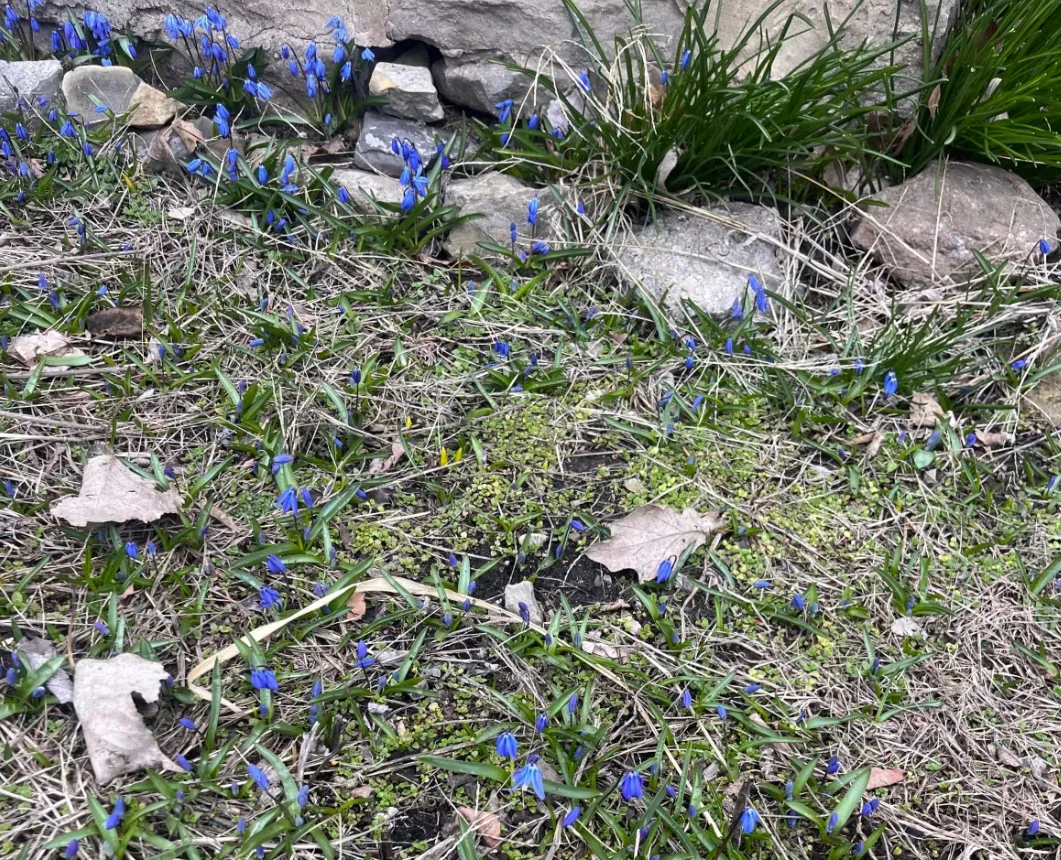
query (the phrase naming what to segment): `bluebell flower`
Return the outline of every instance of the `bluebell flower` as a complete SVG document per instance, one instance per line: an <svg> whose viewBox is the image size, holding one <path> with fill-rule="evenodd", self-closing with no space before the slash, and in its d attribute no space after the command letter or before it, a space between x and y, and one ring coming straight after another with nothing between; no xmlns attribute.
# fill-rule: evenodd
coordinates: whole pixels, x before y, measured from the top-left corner
<svg viewBox="0 0 1061 860"><path fill-rule="evenodd" d="M101 620L98 620L93 623L93 626L100 635L105 636L109 636L110 632L109 628L107 624Z"/></svg>
<svg viewBox="0 0 1061 860"><path fill-rule="evenodd" d="M742 831L745 835L749 835L755 831L761 817L753 807L747 806L740 816L740 823Z"/></svg>
<svg viewBox="0 0 1061 860"><path fill-rule="evenodd" d="M784 788L785 798L790 800L793 799L794 793L794 783L792 779L787 780Z"/></svg>
<svg viewBox="0 0 1061 860"><path fill-rule="evenodd" d="M196 731L197 729L195 722L189 718L185 717L181 717L178 722L181 726L187 730L192 731Z"/></svg>
<svg viewBox="0 0 1061 860"><path fill-rule="evenodd" d="M684 361L684 366L687 371L691 371L694 366L694 360L692 356L687 356Z"/></svg>
<svg viewBox="0 0 1061 860"><path fill-rule="evenodd" d="M941 436L940 431L934 431L930 436L926 443L925 448L926 451L932 451L939 443Z"/></svg>
<svg viewBox="0 0 1061 860"><path fill-rule="evenodd" d="M515 244L518 240L518 235L516 223L511 221L510 226L510 238L512 243Z"/></svg>
<svg viewBox="0 0 1061 860"><path fill-rule="evenodd" d="M412 180L412 186L415 192L421 197L425 197L428 192L429 185L427 177L423 175L422 171L418 170Z"/></svg>
<svg viewBox="0 0 1061 860"><path fill-rule="evenodd" d="M548 715L544 713L540 713L537 717L535 723L535 731L539 734L543 732L548 725L549 720Z"/></svg>
<svg viewBox="0 0 1061 860"><path fill-rule="evenodd" d="M308 804L309 792L309 785L303 785L299 788L296 800L299 807L303 808Z"/></svg>
<svg viewBox="0 0 1061 860"><path fill-rule="evenodd" d="M407 213L413 209L416 203L416 198L415 193L412 187L406 189L401 201L400 208L403 213Z"/></svg>
<svg viewBox="0 0 1061 860"><path fill-rule="evenodd" d="M1011 368L1015 371L1019 371L1025 368L1028 364L1027 360L1023 359L1017 359L1010 364Z"/></svg>
<svg viewBox="0 0 1061 860"><path fill-rule="evenodd" d="M308 510L312 510L313 504L312 496L309 488L303 488L300 492L300 497L303 503Z"/></svg>
<svg viewBox="0 0 1061 860"><path fill-rule="evenodd" d="M504 124L508 121L511 115L513 103L512 99L505 99L495 105L495 109L498 110L498 119L499 123Z"/></svg>
<svg viewBox="0 0 1061 860"><path fill-rule="evenodd" d="M583 70L579 76L579 85L583 92L587 93L591 92L592 88L591 82L587 71Z"/></svg>
<svg viewBox="0 0 1061 860"><path fill-rule="evenodd" d="M518 603L518 613L523 622L529 624L531 618L528 605L524 602L520 601Z"/></svg>
<svg viewBox="0 0 1061 860"><path fill-rule="evenodd" d="M123 798L119 796L115 801L114 806L112 811L105 821L105 830L113 830L117 828L123 819L126 809L125 803Z"/></svg>
<svg viewBox="0 0 1061 860"><path fill-rule="evenodd" d="M518 748L517 740L513 734L509 732L504 732L497 737L495 748L499 757L514 760L517 758Z"/></svg>
<svg viewBox="0 0 1061 860"><path fill-rule="evenodd" d="M705 398L703 394L698 394L694 399L691 405L691 409L694 411L698 410L702 405Z"/></svg>
<svg viewBox="0 0 1061 860"><path fill-rule="evenodd" d="M298 503L296 491L294 487L288 487L282 491L275 505L280 508L283 513L295 516L298 512Z"/></svg>
<svg viewBox="0 0 1061 860"><path fill-rule="evenodd" d="M679 702L680 706L686 709L691 709L693 702L691 691L685 688L680 695Z"/></svg>
<svg viewBox="0 0 1061 860"><path fill-rule="evenodd" d="M623 798L627 801L643 797L643 780L640 774L635 771L628 771L622 778L620 782L620 791Z"/></svg>
<svg viewBox="0 0 1061 860"><path fill-rule="evenodd" d="M267 667L259 667L252 670L251 675L251 683L253 688L260 691L263 690L278 691L278 685L276 677L272 670Z"/></svg>
<svg viewBox="0 0 1061 860"><path fill-rule="evenodd" d="M733 355L734 347L732 338L727 338L724 345L724 350L727 355Z"/></svg>
<svg viewBox="0 0 1061 860"><path fill-rule="evenodd" d="M533 757L527 764L513 773L512 786L512 791L528 786L541 801L545 799L542 771L536 763L537 757Z"/></svg>
<svg viewBox="0 0 1061 860"><path fill-rule="evenodd" d="M1030 837L1034 837L1039 833L1040 829L1040 821L1037 819L1030 821L1027 831L1027 835Z"/></svg>
<svg viewBox="0 0 1061 860"><path fill-rule="evenodd" d="M309 73L306 79L306 88L307 96L312 99L316 98L318 94L318 85L317 78Z"/></svg>
<svg viewBox="0 0 1061 860"><path fill-rule="evenodd" d="M544 255L550 253L550 246L546 243L540 240L537 240L533 242L531 249L532 254Z"/></svg>
<svg viewBox="0 0 1061 860"><path fill-rule="evenodd" d="M13 687L17 685L18 681L18 675L17 671L13 666L7 669L5 676L5 681L9 687Z"/></svg>
<svg viewBox="0 0 1061 860"><path fill-rule="evenodd" d="M218 103L215 109L214 122L217 127L220 136L226 138L230 137L231 132L230 121L230 113L224 104Z"/></svg>
<svg viewBox="0 0 1061 860"><path fill-rule="evenodd" d="M832 834L839 822L839 818L838 813L834 811L830 816L826 828L826 834Z"/></svg>
<svg viewBox="0 0 1061 860"><path fill-rule="evenodd" d="M76 838L72 838L67 844L64 850L63 857L67 860L71 860L76 857L79 851L79 840Z"/></svg>
<svg viewBox="0 0 1061 860"><path fill-rule="evenodd" d="M1038 250L1041 254L1045 256L1051 253L1052 249L1050 243L1045 239L1040 239L1037 246Z"/></svg>
<svg viewBox="0 0 1061 860"><path fill-rule="evenodd" d="M880 798L872 798L864 803L860 811L860 814L865 817L873 815L878 807L880 802Z"/></svg>
<svg viewBox="0 0 1061 860"><path fill-rule="evenodd" d="M719 718L724 721L728 719L728 714L727 710L724 705L718 704L716 707L716 713Z"/></svg>
<svg viewBox="0 0 1061 860"><path fill-rule="evenodd" d="M273 457L271 464L271 474L275 475L283 466L292 462L293 458L290 454L282 453ZM267 564L270 564L269 558L275 558L275 556L270 556L267 560ZM270 566L270 570L275 573L284 571L274 571Z"/></svg>
<svg viewBox="0 0 1061 860"><path fill-rule="evenodd" d="M665 787L665 792L670 799L675 799L677 796L677 790L673 785L667 784Z"/></svg>
<svg viewBox="0 0 1061 860"><path fill-rule="evenodd" d="M883 389L885 395L889 397L895 395L898 390L898 380L894 371L889 370L885 375Z"/></svg>
<svg viewBox="0 0 1061 860"><path fill-rule="evenodd" d="M368 651L367 646L363 639L357 643L356 649L357 665L363 670L368 668L376 662L375 658L368 655Z"/></svg>
<svg viewBox="0 0 1061 860"><path fill-rule="evenodd" d="M680 66L681 70L685 70L688 66L691 59L691 50L686 50L683 54L680 61Z"/></svg>
<svg viewBox="0 0 1061 860"><path fill-rule="evenodd" d="M269 791L269 779L263 769L253 764L248 764L248 773L251 779L260 790L265 791Z"/></svg>
<svg viewBox="0 0 1061 860"><path fill-rule="evenodd" d="M369 48L364 48L361 53L361 57L362 61L369 63L374 62L376 58L374 52Z"/></svg>
<svg viewBox="0 0 1061 860"><path fill-rule="evenodd" d="M183 754L178 753L174 758L177 764L186 772L190 772L193 770L193 766Z"/></svg>
<svg viewBox="0 0 1061 860"><path fill-rule="evenodd" d="M964 444L966 448L971 448L975 446L977 441L977 437L975 432L971 431L966 436L964 440Z"/></svg>
<svg viewBox="0 0 1061 860"><path fill-rule="evenodd" d="M568 701L567 709L569 714L573 715L576 713L578 706L578 698L577 693L572 693Z"/></svg>
<svg viewBox="0 0 1061 860"><path fill-rule="evenodd" d="M278 591L268 586L262 586L259 591L260 609L263 611L267 611L273 607L278 605L282 602Z"/></svg>
<svg viewBox="0 0 1061 860"><path fill-rule="evenodd" d="M834 755L829 758L826 765L826 775L832 775L836 773L840 770L840 762L837 756Z"/></svg>
<svg viewBox="0 0 1061 860"><path fill-rule="evenodd" d="M752 683L742 688L742 692L746 694L753 694L757 692L761 689L761 684L756 683Z"/></svg>
<svg viewBox="0 0 1061 860"><path fill-rule="evenodd" d="M661 73L661 84L665 87L669 85L669 76L668 72L665 68Z"/></svg>
<svg viewBox="0 0 1061 860"><path fill-rule="evenodd" d="M539 198L536 196L529 201L527 211L527 220L530 225L536 225L539 209Z"/></svg>
<svg viewBox="0 0 1061 860"><path fill-rule="evenodd" d="M657 569L656 580L658 584L662 584L669 580L673 572L673 560L668 558L662 561Z"/></svg>
<svg viewBox="0 0 1061 860"><path fill-rule="evenodd" d="M572 826L579 818L581 814L581 810L579 806L575 806L566 814L562 821L562 826L565 828Z"/></svg>
<svg viewBox="0 0 1061 860"><path fill-rule="evenodd" d="M124 546L124 551L127 557L131 559L137 559L139 552L137 545L132 542L127 542Z"/></svg>

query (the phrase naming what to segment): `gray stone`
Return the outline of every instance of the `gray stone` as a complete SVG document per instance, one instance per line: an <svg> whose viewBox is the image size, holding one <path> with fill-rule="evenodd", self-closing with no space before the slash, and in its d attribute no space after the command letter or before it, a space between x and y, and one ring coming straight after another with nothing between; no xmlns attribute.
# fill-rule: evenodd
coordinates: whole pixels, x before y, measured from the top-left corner
<svg viewBox="0 0 1061 860"><path fill-rule="evenodd" d="M735 300L740 301L747 312L751 312L753 300L747 281L752 274L769 290L783 294L787 292L781 270L775 257L774 246L768 239L780 240L781 221L775 209L740 202L710 207L708 218L657 208L657 223L649 223L633 233L614 253L625 281L642 285L648 293L674 311L680 311L682 301L688 299L712 316L723 317L730 314Z"/></svg>
<svg viewBox="0 0 1061 860"><path fill-rule="evenodd" d="M355 149L355 166L399 178L405 165L400 155L395 155L391 148L391 140L396 137L400 140L408 139L417 149L426 166L435 150L435 133L422 124L369 112L364 115L360 134Z"/></svg>
<svg viewBox="0 0 1061 860"><path fill-rule="evenodd" d="M463 61L452 58L443 58L432 65L432 72L439 92L449 101L469 109L491 114L496 113L496 105L506 99L512 99L518 106L529 89L528 79L521 73L512 71L495 62L485 61Z"/></svg>
<svg viewBox="0 0 1061 860"><path fill-rule="evenodd" d="M555 235L551 222L547 198L540 197L538 191L505 174L487 173L473 178L453 181L446 190L446 203L454 205L462 215L476 214L483 216L457 226L447 237L444 244L446 251L455 257L465 254L484 254L479 243L486 242L510 245L510 224L515 223L519 232L519 247L528 253L534 238L549 242ZM535 197L539 197L540 205L536 228L533 237L527 219L528 204Z"/></svg>
<svg viewBox="0 0 1061 860"><path fill-rule="evenodd" d="M520 613L520 603L524 604L528 611L531 623L542 625L544 618L535 596L532 583L526 580L522 582L506 585L504 595L504 604L506 609L516 614Z"/></svg>
<svg viewBox="0 0 1061 860"><path fill-rule="evenodd" d="M1055 427L1061 427L1061 371L1055 371L1043 377L1036 386L1026 395L1035 411L1041 414ZM1056 355L1047 360L1057 361Z"/></svg>
<svg viewBox="0 0 1061 860"><path fill-rule="evenodd" d="M423 66L392 63L378 63L373 70L369 85L370 96L386 98L386 102L379 107L381 112L397 117L428 122L440 121L444 115L430 70Z"/></svg>
<svg viewBox="0 0 1061 860"><path fill-rule="evenodd" d="M362 170L346 169L337 169L332 172L331 183L337 190L341 187L346 189L351 199L351 207L357 212L367 215L377 213L372 200L383 203L400 204L404 190L397 179Z"/></svg>
<svg viewBox="0 0 1061 860"><path fill-rule="evenodd" d="M930 166L918 175L875 196L885 207L863 205L861 218L851 237L855 245L874 254L902 283L927 287L945 280L958 282L981 272L974 253L979 252L992 262L1019 261L1027 258L1041 238L1056 246L1061 221L1051 208L1023 179L996 166L955 162Z"/></svg>
<svg viewBox="0 0 1061 860"><path fill-rule="evenodd" d="M130 110L134 96L142 82L129 68L118 66L103 67L86 65L71 70L63 77L62 88L68 113L76 114L86 123L105 121L96 111L97 103L105 106L110 113L123 114Z"/></svg>
<svg viewBox="0 0 1061 860"><path fill-rule="evenodd" d="M60 103L60 87L63 76L62 67L57 60L34 61L0 62L0 113L12 112L16 111L19 98L24 99L29 107L25 108L28 117L37 112L46 115L47 109ZM49 104L44 110L37 105L38 98L46 98Z"/></svg>

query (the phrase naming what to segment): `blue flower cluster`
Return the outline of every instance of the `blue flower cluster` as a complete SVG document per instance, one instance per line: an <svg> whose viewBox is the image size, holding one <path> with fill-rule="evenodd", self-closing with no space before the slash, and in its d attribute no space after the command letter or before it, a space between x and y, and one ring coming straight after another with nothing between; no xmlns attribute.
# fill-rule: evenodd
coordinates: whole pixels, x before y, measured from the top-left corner
<svg viewBox="0 0 1061 860"><path fill-rule="evenodd" d="M193 77L197 80L205 79L218 90L230 90L234 69L234 65L231 52L240 49L240 41L228 32L227 21L213 6L208 6L204 14L192 22L170 12L164 17L162 30L169 40L182 42L189 61L193 66ZM260 98L267 100L271 95L267 87L264 93L259 92L256 85L246 91ZM255 76L253 67L248 66L246 79L254 81Z"/></svg>

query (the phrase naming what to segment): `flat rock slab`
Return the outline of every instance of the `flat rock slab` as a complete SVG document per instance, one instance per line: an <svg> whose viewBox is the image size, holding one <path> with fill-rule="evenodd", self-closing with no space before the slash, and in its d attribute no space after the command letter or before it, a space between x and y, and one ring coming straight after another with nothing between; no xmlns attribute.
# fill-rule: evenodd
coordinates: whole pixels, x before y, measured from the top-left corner
<svg viewBox="0 0 1061 860"><path fill-rule="evenodd" d="M404 191L398 180L392 177L355 169L337 169L332 172L331 183L336 189L344 188L350 196L350 204L353 209L361 214L370 215L377 212L372 203L373 200L383 203L400 204Z"/></svg>
<svg viewBox="0 0 1061 860"><path fill-rule="evenodd" d="M59 102L63 77L62 66L56 59L42 61L24 61L8 62L0 61L0 113L12 112L16 111L20 98L25 100L27 113L31 115L35 111L46 113L47 109ZM43 109L39 105L39 101L42 97L48 102Z"/></svg>
<svg viewBox="0 0 1061 860"><path fill-rule="evenodd" d="M109 112L119 115L129 111L133 103L133 96L143 82L129 68L117 66L81 66L70 71L63 78L62 89L66 102L67 111L80 117L84 123L101 122L97 109L97 103L106 107Z"/></svg>
<svg viewBox="0 0 1061 860"><path fill-rule="evenodd" d="M432 71L438 91L452 103L488 114L496 114L496 105L506 99L511 99L518 104L527 92L530 85L528 79L521 73L511 71L498 63L485 61L464 62L451 58L444 58L433 64Z"/></svg>
<svg viewBox="0 0 1061 860"><path fill-rule="evenodd" d="M775 245L766 239L781 240L781 221L776 209L739 202L711 207L708 212L720 220L658 208L656 222L647 224L634 232L614 252L623 277L630 283L642 285L649 294L672 310L680 311L682 301L688 299L712 316L721 318L730 315L735 301L741 302L745 312L753 312L754 300L747 280L754 274L767 289L783 294L787 293L783 275L775 255Z"/></svg>
<svg viewBox="0 0 1061 860"><path fill-rule="evenodd" d="M394 154L391 148L391 140L396 137L400 140L408 139L416 148L426 166L435 151L435 132L422 124L404 119L386 116L375 112L367 112L363 118L361 131L356 145L354 158L355 166L398 178L405 166L402 156Z"/></svg>
<svg viewBox="0 0 1061 860"><path fill-rule="evenodd" d="M142 81L133 94L131 101L132 111L129 119L130 126L135 129L155 129L160 128L173 120L182 105L159 90Z"/></svg>
<svg viewBox="0 0 1061 860"><path fill-rule="evenodd" d="M520 581L522 582L506 585L504 595L504 607L515 614L520 614L521 603L526 607L530 622L539 625L543 623L544 617L534 593L533 584L529 581Z"/></svg>
<svg viewBox="0 0 1061 860"><path fill-rule="evenodd" d="M1026 260L1042 238L1055 247L1061 222L1051 208L1022 178L992 165L951 162L930 167L899 185L886 189L875 197L885 207L865 205L850 239L861 249L871 251L897 279L909 285L928 286L947 281L960 282L980 273L975 251L994 262Z"/></svg>
<svg viewBox="0 0 1061 860"><path fill-rule="evenodd" d="M549 242L553 237L548 210L548 199L537 190L501 173L488 173L474 178L453 181L446 191L446 202L457 207L461 215L477 214L481 217L459 225L451 231L444 243L445 250L455 258L465 254L485 254L479 243L486 242L509 246L511 241L511 224L516 223L519 236L518 248L530 254L533 238ZM527 219L528 203L536 196L541 202L536 229L532 235Z"/></svg>
<svg viewBox="0 0 1061 860"><path fill-rule="evenodd" d="M430 71L426 66L416 64L382 63L377 64L373 70L369 85L370 96L386 98L386 102L379 107L380 111L393 116L427 122L435 122L443 119L444 115Z"/></svg>

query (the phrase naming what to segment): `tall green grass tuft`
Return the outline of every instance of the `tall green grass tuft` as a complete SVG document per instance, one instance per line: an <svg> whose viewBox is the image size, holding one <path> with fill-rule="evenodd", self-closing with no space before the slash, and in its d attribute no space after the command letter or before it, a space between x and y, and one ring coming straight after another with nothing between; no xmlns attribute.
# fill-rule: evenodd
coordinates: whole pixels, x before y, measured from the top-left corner
<svg viewBox="0 0 1061 860"><path fill-rule="evenodd" d="M956 158L997 163L1024 175L1033 185L1046 185L1061 180L1061 16L1056 0L971 0L964 7L935 65L926 72L926 83L938 78L939 84L923 92L915 120L900 129L901 159L913 174L944 153Z"/></svg>
<svg viewBox="0 0 1061 860"><path fill-rule="evenodd" d="M828 41L793 69L784 69L786 44L804 33L810 22L795 14L787 17L773 39L760 42L767 23L783 0L778 0L746 27L736 44L725 48L718 42L711 0L690 6L672 64L642 27L604 47L573 0L565 0L589 56L588 77L578 82L580 70L571 70L570 80L537 78L562 104L571 124L559 145L549 139L549 127L528 134L518 128L505 138L509 156L519 156L552 171L566 164L598 160L614 180L648 192L695 193L707 197L724 194L798 196L813 186L829 163L856 164L872 157L867 116L885 109L891 101L890 86L898 69L887 62L897 44L849 49L839 44L843 26L826 21ZM665 178L659 168L676 156L674 167ZM640 25L638 3L629 0L630 11ZM535 139L549 143L535 148Z"/></svg>

